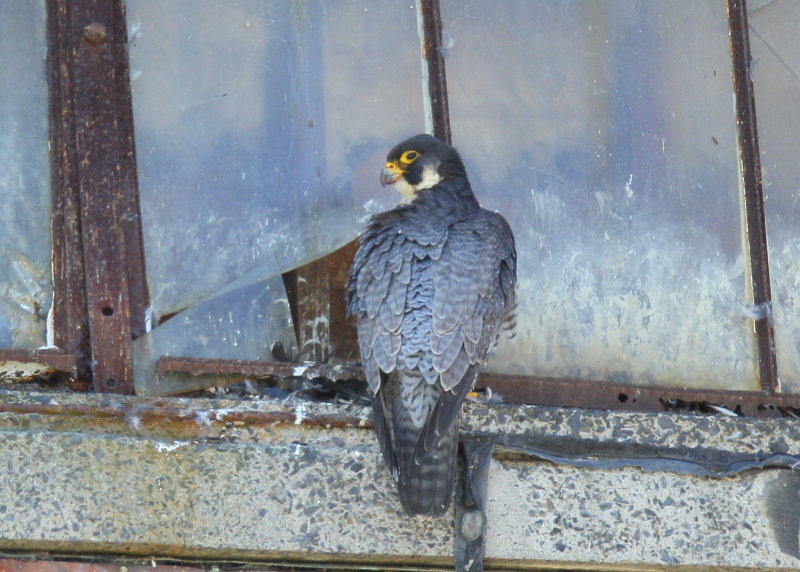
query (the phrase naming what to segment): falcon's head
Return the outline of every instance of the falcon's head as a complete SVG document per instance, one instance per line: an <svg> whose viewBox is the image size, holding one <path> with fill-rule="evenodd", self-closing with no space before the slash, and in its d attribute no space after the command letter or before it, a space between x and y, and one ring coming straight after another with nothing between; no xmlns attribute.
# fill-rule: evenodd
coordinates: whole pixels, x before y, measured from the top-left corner
<svg viewBox="0 0 800 572"><path fill-rule="evenodd" d="M393 184L396 190L402 194L404 203L413 200L418 192L432 188L444 180L460 177L467 178L460 156L455 148L428 134L418 134L396 145L387 155L387 161L381 172L380 180L383 185Z"/></svg>

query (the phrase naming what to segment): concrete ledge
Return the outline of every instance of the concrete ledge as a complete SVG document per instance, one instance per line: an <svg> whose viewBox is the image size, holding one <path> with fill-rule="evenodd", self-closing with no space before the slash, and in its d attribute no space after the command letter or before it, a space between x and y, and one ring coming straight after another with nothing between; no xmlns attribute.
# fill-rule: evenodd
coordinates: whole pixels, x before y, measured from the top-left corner
<svg viewBox="0 0 800 572"><path fill-rule="evenodd" d="M798 567L796 528L789 531L781 519L798 509L797 497L793 504L782 504L786 491L800 491L800 475L786 471L766 471L710 482L707 478L643 472L639 469L595 470L499 462L490 471L489 490L487 555L510 562L521 557L534 561L557 561L588 564L602 562L602 570L624 566L638 569L655 565L768 569Z"/></svg>
<svg viewBox="0 0 800 572"><path fill-rule="evenodd" d="M0 549L100 553L194 559L432 565L452 568L454 519L408 518L401 513L394 488L384 468L364 408L326 404L125 398L112 396L0 393ZM563 450L575 459L600 459L593 468L546 462L515 452L497 450L488 471L486 567L575 567L609 570L682 568L689 569L800 569L800 473L786 469L750 470L720 479L610 465L606 461L636 454L637 465L651 470L650 460L683 452L700 460L737 455L800 454L800 429L792 421L596 412L528 407L491 408L470 406L464 428L466 435L522 435L538 450ZM158 410L172 412L159 419Z"/></svg>

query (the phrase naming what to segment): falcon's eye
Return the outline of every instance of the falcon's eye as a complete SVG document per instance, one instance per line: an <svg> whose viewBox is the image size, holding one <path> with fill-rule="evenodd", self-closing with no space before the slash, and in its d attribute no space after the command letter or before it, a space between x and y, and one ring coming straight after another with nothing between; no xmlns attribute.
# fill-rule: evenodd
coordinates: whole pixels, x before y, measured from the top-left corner
<svg viewBox="0 0 800 572"><path fill-rule="evenodd" d="M419 158L419 152L412 150L408 150L410 151L406 151L401 155L400 160L403 163L408 164L412 163Z"/></svg>

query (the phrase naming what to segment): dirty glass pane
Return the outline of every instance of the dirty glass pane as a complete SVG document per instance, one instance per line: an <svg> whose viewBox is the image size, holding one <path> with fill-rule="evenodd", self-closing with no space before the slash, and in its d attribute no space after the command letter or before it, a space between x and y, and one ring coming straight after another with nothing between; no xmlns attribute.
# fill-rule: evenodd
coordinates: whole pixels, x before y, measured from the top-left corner
<svg viewBox="0 0 800 572"><path fill-rule="evenodd" d="M354 238L367 215L388 208L395 199L391 192L376 195L376 178L387 149L402 137L422 130L420 60L414 3L337 1L185 0L158 2L127 0L135 129L148 280L153 302L153 326L164 316L180 313L137 342L150 358L162 354L269 359L269 340L287 342L291 334L285 296L274 276L330 251ZM257 296L263 303L257 314L271 316L274 308L281 308L281 319L264 320L262 336L239 335L235 304L249 304L250 296L219 295L233 287L249 288L258 283L269 293ZM179 317L199 325L214 319L223 325L203 337L203 349L178 325L161 330ZM232 344L235 337L247 348Z"/></svg>
<svg viewBox="0 0 800 572"><path fill-rule="evenodd" d="M797 39L800 32L800 2L779 0L770 2L761 2L750 7L749 15L751 51L754 64L752 73L756 95L757 114L767 225L776 350L778 361L778 372L784 392L800 392L800 224L800 163L797 156L800 149L800 114L797 109L800 98L800 50Z"/></svg>
<svg viewBox="0 0 800 572"><path fill-rule="evenodd" d="M504 211L516 233L520 255L519 315L516 339L501 341L492 368L505 372L675 386L757 390L752 317L742 237L737 146L725 1L721 0L563 2L521 0L498 3L442 0L453 142L461 149L480 199L487 207Z"/></svg>
<svg viewBox="0 0 800 572"><path fill-rule="evenodd" d="M0 53L2 57L0 68L0 208L0 348L36 348L46 344L46 324L52 298L52 284L50 254L50 190L48 148L48 98L45 62L46 46L44 1L0 2Z"/></svg>

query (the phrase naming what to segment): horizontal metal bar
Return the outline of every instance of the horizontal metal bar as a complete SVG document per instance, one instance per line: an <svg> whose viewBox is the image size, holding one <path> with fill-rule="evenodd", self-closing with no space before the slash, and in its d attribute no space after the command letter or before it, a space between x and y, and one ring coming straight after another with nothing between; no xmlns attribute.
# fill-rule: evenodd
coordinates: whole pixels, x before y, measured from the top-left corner
<svg viewBox="0 0 800 572"><path fill-rule="evenodd" d="M800 413L800 395L771 395L756 391L705 390L701 389L616 384L602 381L567 379L484 373L478 379L478 387L488 387L497 394L502 402L599 409L651 412L674 411L721 412L709 406L721 407L737 415L757 417L778 417Z"/></svg>
<svg viewBox="0 0 800 572"><path fill-rule="evenodd" d="M7 349L0 349L0 367L5 362L11 361L15 362L39 364L50 369L68 374L72 378L77 378L77 357L74 355L54 350L29 350Z"/></svg>
<svg viewBox="0 0 800 572"><path fill-rule="evenodd" d="M228 359L214 359L167 356L163 356L157 360L156 370L159 375L171 373L187 373L193 375L216 375L231 376L243 378L255 378L272 376L285 377L304 377L308 378L321 377L332 379L355 379L366 380L362 369L355 364L345 363L333 365L321 364L314 362L293 363L289 362L255 361Z"/></svg>
<svg viewBox="0 0 800 572"><path fill-rule="evenodd" d="M119 407L88 405L72 405L7 402L0 401L0 414L35 415L54 418L62 418L74 422L79 419L89 420L99 428L106 429L115 422L128 426L132 425L139 431L151 430L177 438L195 438L207 433L210 426L231 424L252 427L267 427L281 425L320 427L335 429L348 427L372 429L373 425L371 420L362 417L334 414L313 414L304 410L300 415L290 411L267 411L249 410L179 408L163 405L157 400L147 405L138 404L128 407Z"/></svg>
<svg viewBox="0 0 800 572"><path fill-rule="evenodd" d="M512 404L529 404L592 409L639 411L695 411L703 413L722 412L712 406L723 408L737 415L759 417L776 417L800 413L800 395L772 395L755 391L736 391L625 385L599 381L485 373L479 376L477 388L489 388L500 402ZM309 362L299 363L193 358L164 356L157 361L157 373L188 373L194 375L216 375L237 378L277 376L282 377L322 377L330 379L366 379L359 365L345 363L332 365Z"/></svg>

